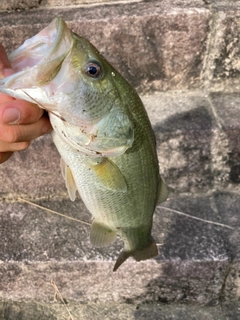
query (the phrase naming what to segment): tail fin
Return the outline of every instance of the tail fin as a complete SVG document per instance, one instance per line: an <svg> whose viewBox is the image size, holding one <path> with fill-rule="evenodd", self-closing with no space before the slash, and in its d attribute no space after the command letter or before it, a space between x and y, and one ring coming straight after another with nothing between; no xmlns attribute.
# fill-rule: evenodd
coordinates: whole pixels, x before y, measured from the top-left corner
<svg viewBox="0 0 240 320"><path fill-rule="evenodd" d="M154 257L158 255L158 250L156 244L154 240L153 239L149 246L146 247L142 249L138 249L134 251L122 251L119 256L114 266L114 267L113 271L115 272L128 258L132 256L136 261L146 260Z"/></svg>

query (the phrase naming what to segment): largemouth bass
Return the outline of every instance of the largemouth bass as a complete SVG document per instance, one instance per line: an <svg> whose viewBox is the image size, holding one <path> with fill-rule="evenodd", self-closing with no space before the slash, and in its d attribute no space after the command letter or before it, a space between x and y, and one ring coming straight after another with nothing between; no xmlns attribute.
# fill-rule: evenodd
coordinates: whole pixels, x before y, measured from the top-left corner
<svg viewBox="0 0 240 320"><path fill-rule="evenodd" d="M114 272L130 255L137 261L148 259L158 255L157 245L151 235L153 213L157 204L167 199L167 190L159 174L159 170L155 138L150 122L144 107L137 93L127 81L112 67L89 41L77 35L70 30L62 19L56 17L52 23L9 55L9 60L16 73L0 81L0 91L9 95L35 103L41 108L47 110L53 127L52 138L61 156L61 167L70 198L75 201L77 190L88 210L92 213L93 219L90 235L90 240L93 246L100 247L107 246L114 242L118 234L124 242L124 249L120 254L114 266Z"/></svg>

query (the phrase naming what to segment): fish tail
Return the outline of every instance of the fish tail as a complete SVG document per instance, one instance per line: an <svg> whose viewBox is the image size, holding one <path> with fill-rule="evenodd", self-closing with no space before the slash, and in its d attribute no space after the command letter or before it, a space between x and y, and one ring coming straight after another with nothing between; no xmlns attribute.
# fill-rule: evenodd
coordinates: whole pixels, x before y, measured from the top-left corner
<svg viewBox="0 0 240 320"><path fill-rule="evenodd" d="M113 272L114 271L115 272L129 257L133 257L136 261L146 260L154 257L158 255L158 251L157 246L153 238L152 241L149 246L147 246L141 249L137 249L133 251L125 251L125 250L121 252L114 266Z"/></svg>

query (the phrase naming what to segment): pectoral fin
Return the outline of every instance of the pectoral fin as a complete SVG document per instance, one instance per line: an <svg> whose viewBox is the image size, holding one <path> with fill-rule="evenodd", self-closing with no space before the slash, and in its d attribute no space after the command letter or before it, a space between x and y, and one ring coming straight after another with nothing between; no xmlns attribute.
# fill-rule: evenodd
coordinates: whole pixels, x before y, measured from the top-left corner
<svg viewBox="0 0 240 320"><path fill-rule="evenodd" d="M63 178L64 178L68 193L71 200L71 201L75 201L76 197L77 187L74 180L71 170L67 164L66 164L62 158L61 157L60 162L61 171Z"/></svg>
<svg viewBox="0 0 240 320"><path fill-rule="evenodd" d="M102 158L98 161L92 162L88 165L93 171L96 176L96 182L95 182L97 186L114 192L126 192L127 190L127 184L125 180L125 178L117 166L112 162L108 159L104 158Z"/></svg>
<svg viewBox="0 0 240 320"><path fill-rule="evenodd" d="M114 241L116 238L117 232L100 223L93 220L92 227L90 234L90 241L93 246L98 247L104 247L109 245L114 242Z"/></svg>

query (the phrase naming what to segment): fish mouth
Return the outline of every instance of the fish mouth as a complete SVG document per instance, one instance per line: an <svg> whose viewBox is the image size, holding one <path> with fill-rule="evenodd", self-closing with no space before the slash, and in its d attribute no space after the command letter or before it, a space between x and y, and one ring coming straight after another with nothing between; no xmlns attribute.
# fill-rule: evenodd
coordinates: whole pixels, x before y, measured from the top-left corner
<svg viewBox="0 0 240 320"><path fill-rule="evenodd" d="M8 57L12 67L16 72L21 71L26 68L30 68L39 64L43 64L48 62L53 59L52 55L54 54L54 59L61 57L65 57L71 48L71 47L67 51L66 40L72 42L71 34L65 23L62 19L57 17L45 28L37 34L31 38L25 41L24 44L17 49L12 52ZM63 34L64 36L65 41L63 41Z"/></svg>
<svg viewBox="0 0 240 320"><path fill-rule="evenodd" d="M4 93L9 94L14 97L26 100L39 105L39 107L43 108L43 95L48 95L47 88L43 94L43 90L39 90L38 87L48 84L58 73L63 61L73 46L73 40L71 30L67 27L65 22L60 18L55 18L49 25L34 36L26 41L18 48L11 53L8 58L13 69L14 73L6 78L0 79L0 91ZM53 105L48 108L54 109Z"/></svg>

